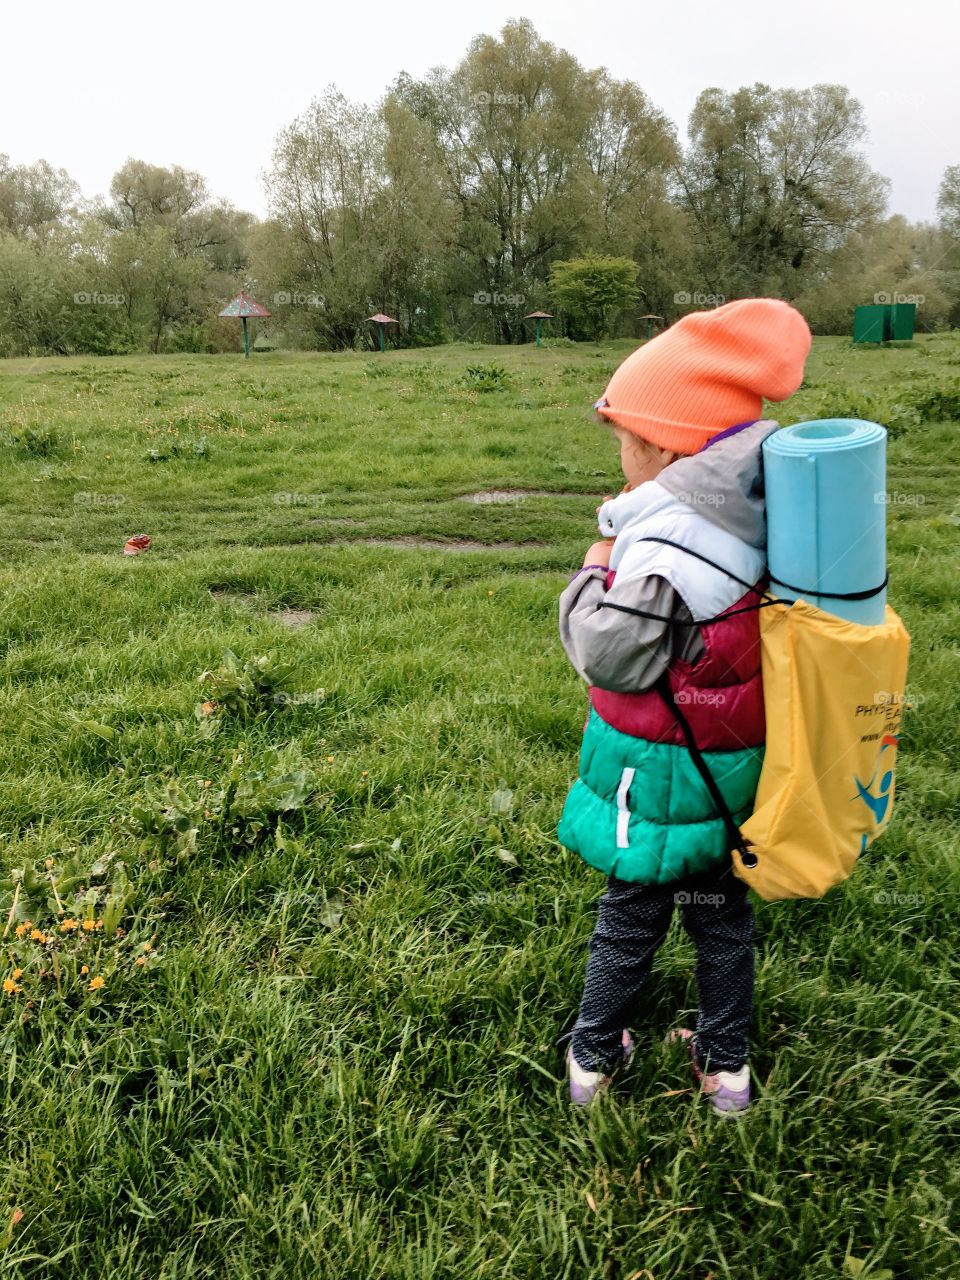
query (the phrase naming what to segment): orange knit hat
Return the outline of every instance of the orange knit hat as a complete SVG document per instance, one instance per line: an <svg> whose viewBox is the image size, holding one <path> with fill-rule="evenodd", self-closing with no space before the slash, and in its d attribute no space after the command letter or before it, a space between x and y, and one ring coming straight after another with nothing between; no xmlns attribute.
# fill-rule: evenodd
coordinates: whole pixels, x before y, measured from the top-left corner
<svg viewBox="0 0 960 1280"><path fill-rule="evenodd" d="M763 399L783 401L798 389L812 341L809 326L800 312L782 300L750 297L709 310L691 313L632 353L616 370L596 408L600 415L657 446L687 455L698 452L711 438L733 425L760 418Z"/></svg>

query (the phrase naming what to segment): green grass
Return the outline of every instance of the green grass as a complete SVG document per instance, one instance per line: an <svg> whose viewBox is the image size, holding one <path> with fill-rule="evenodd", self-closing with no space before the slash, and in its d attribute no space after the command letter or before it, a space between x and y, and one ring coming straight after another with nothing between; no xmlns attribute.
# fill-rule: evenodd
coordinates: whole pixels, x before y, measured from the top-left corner
<svg viewBox="0 0 960 1280"><path fill-rule="evenodd" d="M725 1122L694 1101L683 1060L658 1047L666 1029L694 1016L693 951L677 923L658 955L631 1076L589 1116L569 1111L556 1039L576 1013L601 877L556 844L555 823L575 766L586 700L556 636L556 598L593 536L596 501L619 487L612 441L588 410L630 343L595 348L451 348L377 356L279 355L0 362L0 578L3 588L0 825L4 869L30 869L4 940L5 972L25 970L0 1007L4 1140L0 1275L167 1280L207 1277L549 1277L759 1280L958 1275L958 706L960 591L957 424L904 410L889 452L891 599L914 636L896 815L852 880L820 902L758 904L758 967L752 1059L757 1104L742 1121ZM858 351L841 339L816 340L805 387L780 414L786 423L859 403L900 405L960 377L960 337L936 335L904 349ZM196 711L227 651L291 667L279 700L249 692L249 717ZM59 976L46 945L15 938L17 918L57 930L50 876L70 911L95 917L110 884L125 933L58 934ZM146 840L132 817L140 801L161 827L160 787L177 782L187 834ZM307 771L311 799L277 817L281 778ZM491 363L506 369L506 387L486 391L465 369ZM476 504L463 494L539 489L554 493ZM122 558L124 539L145 531L155 540L148 555ZM290 630L283 610L310 611L304 626Z"/></svg>

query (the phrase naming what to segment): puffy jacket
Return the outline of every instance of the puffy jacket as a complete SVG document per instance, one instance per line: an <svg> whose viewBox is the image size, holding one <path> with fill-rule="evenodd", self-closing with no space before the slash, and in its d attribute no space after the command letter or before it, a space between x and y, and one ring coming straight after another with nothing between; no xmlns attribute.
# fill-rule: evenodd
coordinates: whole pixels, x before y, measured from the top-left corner
<svg viewBox="0 0 960 1280"><path fill-rule="evenodd" d="M560 636L574 666L590 685L590 704L580 756L580 775L568 795L557 833L562 843L604 873L643 883L664 883L707 869L723 859L730 846L724 823L691 759L676 717L653 686L665 675L737 823L751 814L762 761L765 726L760 667L758 614L748 606L758 603L766 572L761 444L778 424L762 420L725 431L696 455L675 461L653 480L604 504L599 513L600 533L615 536L608 569L588 568L575 575L561 598ZM730 575L703 562L699 554L730 570ZM667 619L639 617L631 608Z"/></svg>

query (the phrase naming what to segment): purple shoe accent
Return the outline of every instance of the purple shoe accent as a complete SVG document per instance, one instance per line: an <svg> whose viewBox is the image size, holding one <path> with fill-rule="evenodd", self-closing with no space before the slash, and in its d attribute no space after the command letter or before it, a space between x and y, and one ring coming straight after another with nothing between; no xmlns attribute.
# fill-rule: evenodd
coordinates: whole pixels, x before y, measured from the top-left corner
<svg viewBox="0 0 960 1280"><path fill-rule="evenodd" d="M735 1114L745 1112L750 1107L750 1088L749 1083L742 1089L733 1089L721 1082L715 1091L709 1094L711 1106L715 1112L726 1114Z"/></svg>
<svg viewBox="0 0 960 1280"><path fill-rule="evenodd" d="M749 1076L746 1084L741 1088L734 1087L721 1077L735 1076L739 1073L723 1071L711 1073L704 1072L696 1060L694 1033L685 1027L670 1031L665 1042L669 1044L681 1041L688 1044L694 1081L700 1086L700 1091L709 1098L712 1109L719 1114L740 1114L750 1107L750 1089Z"/></svg>
<svg viewBox="0 0 960 1280"><path fill-rule="evenodd" d="M587 1072L576 1064L572 1054L572 1045L569 1045L566 1056L569 1090L571 1102L578 1106L586 1106L593 1102L596 1096L607 1088L613 1076L598 1072ZM635 1045L627 1030L624 1030L622 1035L623 1055L623 1067L629 1067L635 1054ZM571 1064L590 1078L586 1081L579 1081L574 1078Z"/></svg>

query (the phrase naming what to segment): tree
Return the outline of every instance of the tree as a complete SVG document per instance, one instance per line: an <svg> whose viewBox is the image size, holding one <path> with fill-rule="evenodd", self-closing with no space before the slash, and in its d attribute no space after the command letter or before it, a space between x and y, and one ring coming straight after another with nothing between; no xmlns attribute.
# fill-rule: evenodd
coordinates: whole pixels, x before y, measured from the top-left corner
<svg viewBox="0 0 960 1280"><path fill-rule="evenodd" d="M0 230L41 244L75 217L81 201L79 187L63 169L55 169L42 159L31 165L12 166L6 154L0 154Z"/></svg>
<svg viewBox="0 0 960 1280"><path fill-rule="evenodd" d="M679 198L694 222L701 278L711 291L728 297L754 293L778 294L792 299L821 271L849 237L876 223L884 212L888 183L871 170L857 148L866 133L861 106L843 86L822 84L803 90L774 90L761 83L729 93L712 87L700 94L689 121L690 146L677 173Z"/></svg>
<svg viewBox="0 0 960 1280"><path fill-rule="evenodd" d="M637 294L636 280L637 264L632 260L619 257L591 255L572 260L555 262L552 267L550 289L557 306L569 314L588 336L598 341L609 333L611 322L617 313L634 300Z"/></svg>
<svg viewBox="0 0 960 1280"><path fill-rule="evenodd" d="M937 208L940 226L960 242L960 164L949 166L944 172L938 192Z"/></svg>
<svg viewBox="0 0 960 1280"><path fill-rule="evenodd" d="M453 72L437 69L421 82L401 75L390 94L427 126L433 141L433 156L444 174L446 193L457 209L455 252L451 266L451 307L462 325L505 341L526 340L523 312L545 300L551 262L586 252L630 252L647 244L651 260L656 255L656 236L644 238L641 228L646 215L654 226L667 202L666 180L677 154L671 127L636 86L611 79L604 71L586 71L572 55L541 39L529 20L507 22L498 37L478 36Z"/></svg>
<svg viewBox="0 0 960 1280"><path fill-rule="evenodd" d="M365 106L352 104L332 86L279 135L266 181L272 216L280 235L273 237L272 269L277 272L281 298L301 294L308 309L300 318L315 329L324 345L352 347L379 292L379 261L377 211L384 185L384 128L377 114ZM283 244L285 231L291 252L277 256L276 249Z"/></svg>

